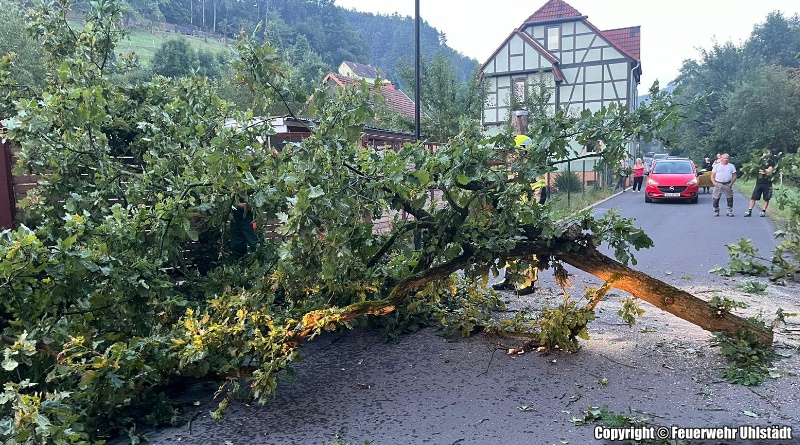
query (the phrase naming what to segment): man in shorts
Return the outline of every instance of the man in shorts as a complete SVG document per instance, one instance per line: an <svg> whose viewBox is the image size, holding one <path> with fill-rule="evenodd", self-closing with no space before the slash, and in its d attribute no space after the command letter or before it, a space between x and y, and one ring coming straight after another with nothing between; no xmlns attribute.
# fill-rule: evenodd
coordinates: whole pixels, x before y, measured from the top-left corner
<svg viewBox="0 0 800 445"><path fill-rule="evenodd" d="M760 216L764 218L772 195L772 174L775 167L775 163L770 153L766 152L765 154L764 165L767 167L759 169L758 175L754 189L752 193L748 209L744 216L748 217L752 216L752 211L757 201L763 199L764 202Z"/></svg>

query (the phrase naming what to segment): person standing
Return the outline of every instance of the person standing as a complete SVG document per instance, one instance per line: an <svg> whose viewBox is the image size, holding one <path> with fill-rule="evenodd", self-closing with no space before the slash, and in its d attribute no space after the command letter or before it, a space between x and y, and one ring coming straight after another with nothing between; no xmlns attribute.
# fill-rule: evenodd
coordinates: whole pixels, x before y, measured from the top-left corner
<svg viewBox="0 0 800 445"><path fill-rule="evenodd" d="M519 289L516 288L514 274L510 271L512 264L506 264L503 280L491 287L496 291L509 290L516 290L517 295L522 296L532 294L535 290L536 283L538 280L538 268L534 265L530 265L525 271L526 278ZM532 193L530 200L523 197L523 201L529 201L544 205L548 196L547 191L547 183L543 177L537 177L535 182L531 186ZM533 254L531 262L535 264L537 261L537 256Z"/></svg>
<svg viewBox="0 0 800 445"><path fill-rule="evenodd" d="M709 171L713 170L713 164L711 160L709 155L705 155L702 167L702 170Z"/></svg>
<svg viewBox="0 0 800 445"><path fill-rule="evenodd" d="M723 153L720 158L720 162L715 165L712 170L711 179L714 188L712 202L715 216L719 216L719 203L721 195L725 195L727 203L727 209L726 216L733 217L733 185L737 177L735 166L729 162L729 153Z"/></svg>
<svg viewBox="0 0 800 445"><path fill-rule="evenodd" d="M641 158L636 158L633 168L633 182L632 189L634 193L641 193L642 184L644 179L645 173L645 165Z"/></svg>
<svg viewBox="0 0 800 445"><path fill-rule="evenodd" d="M767 167L759 169L755 186L751 196L748 211L743 215L746 217L750 217L757 201L763 198L764 203L760 215L761 217L765 217L772 194L772 181L771 176L775 167L775 163L770 153L767 151L764 164Z"/></svg>
<svg viewBox="0 0 800 445"><path fill-rule="evenodd" d="M256 250L258 243L258 239L256 231L256 225L253 211L247 203L245 199L241 199L232 209L233 217L230 226L230 239L229 248L234 258L239 259L245 256L248 252L251 253Z"/></svg>
<svg viewBox="0 0 800 445"><path fill-rule="evenodd" d="M718 164L719 162L720 164L722 154L721 153L717 153L716 155L716 159L714 160L712 164L712 168Z"/></svg>
<svg viewBox="0 0 800 445"><path fill-rule="evenodd" d="M615 188L615 192L617 188L621 188L624 193L627 182L628 172L630 168L628 160L626 154L620 161L620 170L618 182Z"/></svg>

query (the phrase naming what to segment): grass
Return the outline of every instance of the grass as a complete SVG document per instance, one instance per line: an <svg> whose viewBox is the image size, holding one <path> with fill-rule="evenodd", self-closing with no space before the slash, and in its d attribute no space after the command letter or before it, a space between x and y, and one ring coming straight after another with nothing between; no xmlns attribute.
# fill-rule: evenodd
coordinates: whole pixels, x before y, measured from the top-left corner
<svg viewBox="0 0 800 445"><path fill-rule="evenodd" d="M130 35L125 39L119 42L116 48L117 52L127 53L134 52L139 56L141 62L149 64L156 51L166 41L180 37L185 38L194 49L203 49L207 51L220 52L231 52L233 47L214 39L197 37L168 32L138 29L131 31Z"/></svg>
<svg viewBox="0 0 800 445"><path fill-rule="evenodd" d="M790 186L777 184L773 184L773 194L767 213L774 223L779 227L785 227L786 223L791 217L788 211L780 209L777 203L777 199L781 192L790 188ZM740 179L735 182L734 187L747 197L747 201L742 205L735 203L735 207L740 208L742 213L749 207L749 199L755 186L755 179L745 180ZM759 200L756 204L753 213L757 217L763 207L763 201Z"/></svg>
<svg viewBox="0 0 800 445"><path fill-rule="evenodd" d="M142 28L129 30L129 34L117 44L115 51L117 54L122 53L128 54L134 51L139 57L141 64L149 64L154 54L161 46L166 41L180 37L185 38L194 49L202 49L207 51L220 52L231 52L233 48L231 40L224 42L214 38L210 38L198 37L171 32L167 32L159 30ZM74 20L70 20L70 25L78 29L83 28L83 23Z"/></svg>
<svg viewBox="0 0 800 445"><path fill-rule="evenodd" d="M581 192L561 193L553 194L551 203L555 213L555 218L560 219L566 217L579 211L585 208L593 205L613 195L615 191L609 187L600 188L588 187Z"/></svg>

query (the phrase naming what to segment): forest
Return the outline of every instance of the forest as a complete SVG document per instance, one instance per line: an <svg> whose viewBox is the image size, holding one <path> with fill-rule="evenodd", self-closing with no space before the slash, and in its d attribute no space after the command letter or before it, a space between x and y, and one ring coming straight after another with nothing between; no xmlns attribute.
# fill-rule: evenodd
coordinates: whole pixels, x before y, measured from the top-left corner
<svg viewBox="0 0 800 445"><path fill-rule="evenodd" d="M399 73L403 65L413 66L414 47L414 23L411 17L380 15L348 10L335 5L333 0L257 0L250 2L227 0L173 0L167 1L138 0L126 2L129 7L124 15L128 26L150 27L163 22L180 26L181 29L202 31L236 40L241 30L252 31L260 21L265 24L263 34L279 52L298 55L293 60L293 64L310 63L309 59L325 66L325 72L334 71L344 59L381 68L388 79L399 84L403 88L407 87ZM437 53L450 60L459 81L467 81L478 66L478 62L455 51L447 46L446 36L422 20L420 40L422 57L432 59ZM75 12L85 11L89 6L89 0L77 0L74 6ZM308 45L300 55L297 48Z"/></svg>
<svg viewBox="0 0 800 445"><path fill-rule="evenodd" d="M175 423L181 414L171 395L195 381L212 381L220 386L212 415L220 419L234 400L266 404L282 379L290 379L304 344L327 332L355 328L380 330L388 339L432 325L449 334L469 335L480 328L501 335L524 336L543 349L577 350L609 289L629 292L621 318L631 324L647 302L718 333L730 348L743 353L755 384L767 378L773 327L785 313L745 320L731 312L736 302L714 305L633 268L638 250L654 245L647 234L617 212L557 214L554 204L532 205L529 196L533 179L554 170L551 160L566 157L571 143L593 146L603 141L602 165L616 165L629 141L660 141L670 153L691 156L723 150L742 160L743 175L753 175L765 148L779 153L776 170L787 183L798 184L800 133L800 19L773 14L757 26L744 46L722 44L685 63L672 94L653 86L649 103L630 113L622 106L574 115L564 110L531 120L528 146L515 148L510 131L487 139L480 130L481 89L479 76L460 77L452 60L441 53L426 60L422 86L426 128L442 143L435 151L411 142L395 150L374 150L358 143L365 125L374 124L381 112L366 82L331 93L300 75L297 53L319 55L320 67L368 50L352 27L310 27L324 35L296 34L304 20L344 14L328 1L298 1L285 17L275 2L257 1L239 12L242 2L130 2L141 20L165 20L229 34L236 46L213 73L211 60L177 39L166 42L147 68L133 54L115 51L128 34L129 8L117 1L35 3L30 8L0 0L0 109L4 139L20 149L14 173L40 176L39 186L22 201L16 227L0 232L0 327L2 338L0 437L4 443L96 444L127 435L138 444L142 427ZM505 304L486 284L509 259L521 270L533 263L567 288L569 265L600 277L606 284L583 295L570 295L541 311L522 311L507 319L494 316ZM777 234L781 244L771 260L761 261L740 245L725 273L765 276L778 283L796 279L800 249L800 195L789 189L775 200L790 216ZM258 117L266 110L282 114L299 110L313 122L312 135L277 150L261 142L273 129ZM258 228L275 221L277 237L259 237L243 256L231 249L234 218L246 208ZM397 219L387 232L374 231L374 219L403 213L414 218ZM233 33L225 23L248 14L251 21ZM251 17L269 17L267 28L260 28ZM599 253L600 246L610 246L614 258ZM432 189L442 195L440 203L429 199ZM325 48L332 35L340 48ZM188 54L185 64L167 63Z"/></svg>

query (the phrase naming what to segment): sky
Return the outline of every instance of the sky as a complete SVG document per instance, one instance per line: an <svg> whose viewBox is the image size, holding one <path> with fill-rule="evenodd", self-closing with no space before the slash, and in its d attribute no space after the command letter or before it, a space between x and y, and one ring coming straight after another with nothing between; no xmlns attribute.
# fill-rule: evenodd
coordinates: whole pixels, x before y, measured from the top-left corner
<svg viewBox="0 0 800 445"><path fill-rule="evenodd" d="M778 11L788 18L800 13L800 0L675 0L660 2L633 0L567 0L568 4L587 17L588 21L602 30L636 26L641 26L641 46L642 74L640 89L647 90L656 79L662 87L677 76L684 60L699 59L700 49L711 49L715 43L723 44L730 41L738 46L747 39L756 24L763 23L770 12ZM448 46L483 63L524 20L545 4L546 0L419 0L420 18L447 36ZM335 5L358 11L415 17L415 0L334 0Z"/></svg>

